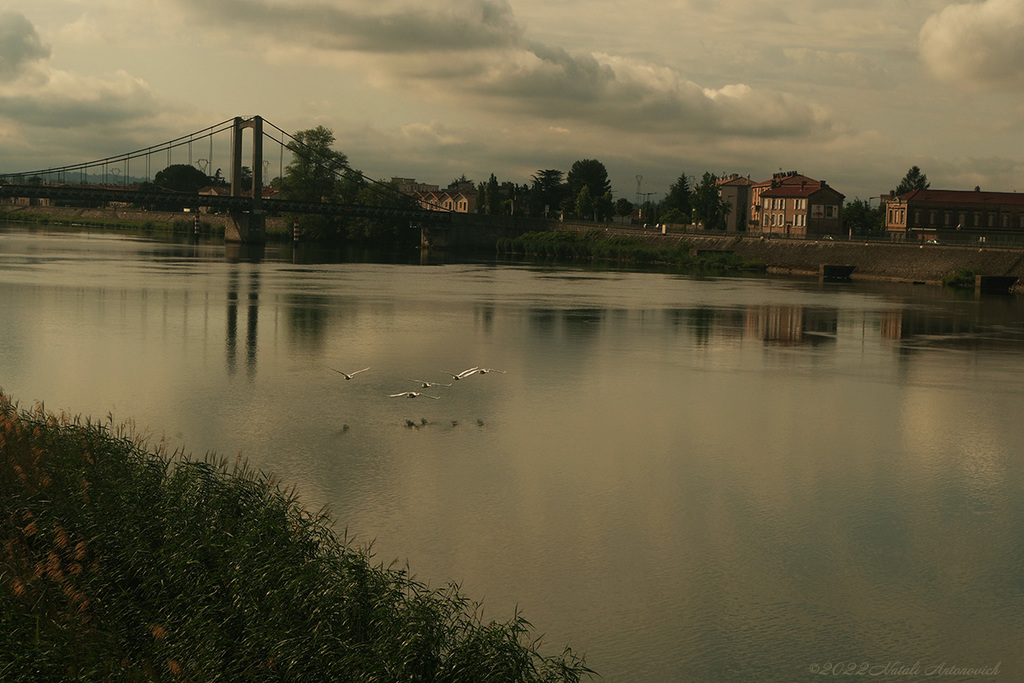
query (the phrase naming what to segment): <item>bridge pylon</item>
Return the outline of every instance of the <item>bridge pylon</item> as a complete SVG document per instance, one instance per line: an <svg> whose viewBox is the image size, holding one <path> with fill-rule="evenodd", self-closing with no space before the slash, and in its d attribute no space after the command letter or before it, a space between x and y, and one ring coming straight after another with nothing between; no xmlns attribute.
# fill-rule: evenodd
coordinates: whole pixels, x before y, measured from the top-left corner
<svg viewBox="0 0 1024 683"><path fill-rule="evenodd" d="M230 211L225 233L225 242L256 243L261 244L266 241L265 215L262 204L263 177L263 119L259 115L248 119L235 117L233 126L232 149L231 197L244 197L247 188L251 191L248 211ZM253 132L252 153L252 183L250 188L242 187L243 130L251 128Z"/></svg>

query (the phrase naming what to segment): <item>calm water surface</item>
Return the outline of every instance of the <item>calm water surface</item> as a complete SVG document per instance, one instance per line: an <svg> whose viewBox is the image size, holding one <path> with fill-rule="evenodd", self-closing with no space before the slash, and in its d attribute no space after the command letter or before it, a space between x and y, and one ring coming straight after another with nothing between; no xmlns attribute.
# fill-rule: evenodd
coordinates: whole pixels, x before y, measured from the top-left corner
<svg viewBox="0 0 1024 683"><path fill-rule="evenodd" d="M812 681L852 665L874 680L1024 681L1024 307L1018 297L966 298L936 288L769 279L714 278L525 265L332 263L315 253L272 246L257 260L215 244L179 245L109 234L48 233L0 225L0 387L25 406L41 400L50 410L133 421L148 434L194 454L240 455L295 487L309 507L330 506L341 529L373 547L380 562L398 561L431 586L454 581L494 619L509 619L517 606L555 652L568 643L609 681ZM475 365L504 370L420 390L411 379L451 382L449 374ZM411 389L439 399L388 397ZM997 667L995 677L953 669ZM350 381L332 371L367 368ZM917 677L897 671L917 664Z"/></svg>

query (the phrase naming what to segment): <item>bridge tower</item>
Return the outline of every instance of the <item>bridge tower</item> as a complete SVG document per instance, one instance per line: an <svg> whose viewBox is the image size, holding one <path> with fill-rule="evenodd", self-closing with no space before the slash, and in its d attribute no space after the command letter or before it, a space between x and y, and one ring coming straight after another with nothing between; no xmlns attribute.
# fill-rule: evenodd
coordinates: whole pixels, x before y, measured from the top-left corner
<svg viewBox="0 0 1024 683"><path fill-rule="evenodd" d="M233 125L232 150L231 197L243 197L246 189L251 189L251 202L249 211L231 211L225 234L225 242L257 243L262 244L266 241L265 216L262 206L263 172L263 119L259 116L255 116L250 119L235 117ZM244 129L253 129L252 154L252 188L242 188L242 138Z"/></svg>

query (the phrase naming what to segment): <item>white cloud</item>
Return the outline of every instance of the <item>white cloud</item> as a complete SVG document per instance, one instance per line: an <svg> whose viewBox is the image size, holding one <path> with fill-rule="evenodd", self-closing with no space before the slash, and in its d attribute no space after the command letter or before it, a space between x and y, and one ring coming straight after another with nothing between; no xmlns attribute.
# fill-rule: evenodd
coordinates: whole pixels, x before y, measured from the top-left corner
<svg viewBox="0 0 1024 683"><path fill-rule="evenodd" d="M950 5L926 21L921 30L919 45L921 57L926 65L937 78L960 85L987 88L1020 88L1024 82L1024 0L985 0L979 3Z"/></svg>

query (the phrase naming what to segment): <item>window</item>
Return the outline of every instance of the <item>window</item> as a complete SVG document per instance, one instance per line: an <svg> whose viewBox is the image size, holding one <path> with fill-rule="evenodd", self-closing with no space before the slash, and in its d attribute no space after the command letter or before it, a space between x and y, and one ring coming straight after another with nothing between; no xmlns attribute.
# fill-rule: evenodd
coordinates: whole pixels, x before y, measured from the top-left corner
<svg viewBox="0 0 1024 683"><path fill-rule="evenodd" d="M959 221L957 227L958 229L966 226L967 220L966 212L959 212Z"/></svg>
<svg viewBox="0 0 1024 683"><path fill-rule="evenodd" d="M1002 214L1002 219L1001 226L1004 228L1009 228L1010 222L1010 218L1009 214Z"/></svg>
<svg viewBox="0 0 1024 683"><path fill-rule="evenodd" d="M834 205L825 205L825 218L830 219L835 219L839 217L839 207Z"/></svg>
<svg viewBox="0 0 1024 683"><path fill-rule="evenodd" d="M952 219L952 212L948 211L947 210L944 214L944 225L948 227L951 225Z"/></svg>
<svg viewBox="0 0 1024 683"><path fill-rule="evenodd" d="M996 214L991 212L989 213L988 214L988 227L994 227L996 223Z"/></svg>
<svg viewBox="0 0 1024 683"><path fill-rule="evenodd" d="M980 227L981 223L981 213L976 211L973 215L973 222L975 227Z"/></svg>
<svg viewBox="0 0 1024 683"><path fill-rule="evenodd" d="M934 210L930 210L929 213L929 225L935 226L936 222L937 212Z"/></svg>

